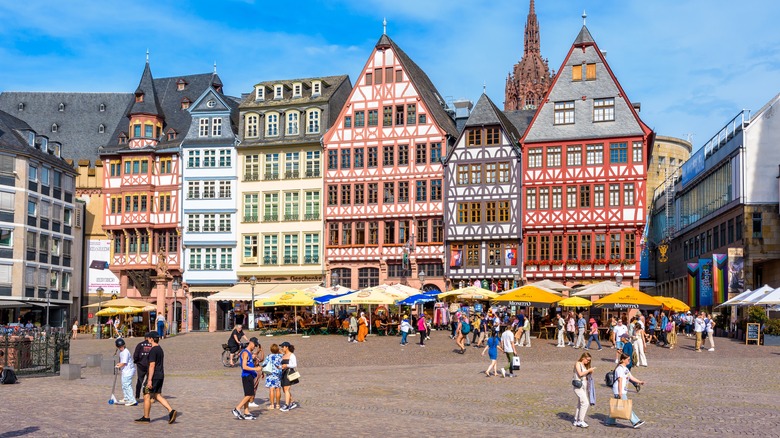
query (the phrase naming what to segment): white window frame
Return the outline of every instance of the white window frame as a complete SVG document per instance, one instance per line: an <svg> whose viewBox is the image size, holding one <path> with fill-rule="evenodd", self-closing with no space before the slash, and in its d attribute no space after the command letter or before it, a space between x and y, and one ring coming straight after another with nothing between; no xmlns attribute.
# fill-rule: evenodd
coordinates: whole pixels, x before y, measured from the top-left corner
<svg viewBox="0 0 780 438"><path fill-rule="evenodd" d="M209 118L205 117L201 117L200 119L199 117L199 137L208 137L209 133Z"/></svg>
<svg viewBox="0 0 780 438"><path fill-rule="evenodd" d="M322 91L322 85L321 81L312 81L312 95L313 97L321 95Z"/></svg>
<svg viewBox="0 0 780 438"><path fill-rule="evenodd" d="M300 131L299 126L300 114L297 110L287 111L285 119L286 119L286 135L299 135Z"/></svg>
<svg viewBox="0 0 780 438"><path fill-rule="evenodd" d="M256 89L256 100L263 101L265 98L265 87L263 86L257 86Z"/></svg>
<svg viewBox="0 0 780 438"><path fill-rule="evenodd" d="M321 111L317 109L307 111L307 134L315 134L320 132L321 116Z"/></svg>
<svg viewBox="0 0 780 438"><path fill-rule="evenodd" d="M245 117L245 133L246 137L257 137L258 135L259 116L256 114L247 114Z"/></svg>
<svg viewBox="0 0 780 438"><path fill-rule="evenodd" d="M278 100L283 99L283 90L284 86L282 85L275 85L274 88L274 100Z"/></svg>
<svg viewBox="0 0 780 438"><path fill-rule="evenodd" d="M268 137L275 137L279 135L279 113L274 112L266 114L266 118L265 135Z"/></svg>
<svg viewBox="0 0 780 438"><path fill-rule="evenodd" d="M222 118L220 117L216 117L211 119L211 135L214 137L220 137L222 134Z"/></svg>

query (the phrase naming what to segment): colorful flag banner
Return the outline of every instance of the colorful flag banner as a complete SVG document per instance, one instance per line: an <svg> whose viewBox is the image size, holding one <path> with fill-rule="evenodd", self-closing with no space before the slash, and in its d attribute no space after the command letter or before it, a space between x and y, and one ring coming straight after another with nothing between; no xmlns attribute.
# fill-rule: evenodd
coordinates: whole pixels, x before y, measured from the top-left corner
<svg viewBox="0 0 780 438"><path fill-rule="evenodd" d="M728 254L713 254L713 300L713 304L716 305L723 303L727 300L728 279Z"/></svg>
<svg viewBox="0 0 780 438"><path fill-rule="evenodd" d="M451 254L450 267L461 267L462 265L462 257L463 251L461 250L451 250Z"/></svg>
<svg viewBox="0 0 780 438"><path fill-rule="evenodd" d="M506 260L505 264L508 266L516 266L517 264L517 249L515 248L508 248L510 249L506 249Z"/></svg>
<svg viewBox="0 0 780 438"><path fill-rule="evenodd" d="M713 259L699 259L698 282L698 306L713 306Z"/></svg>
<svg viewBox="0 0 780 438"><path fill-rule="evenodd" d="M697 307L698 276L698 263L687 263L687 281L688 291L687 304L692 307Z"/></svg>

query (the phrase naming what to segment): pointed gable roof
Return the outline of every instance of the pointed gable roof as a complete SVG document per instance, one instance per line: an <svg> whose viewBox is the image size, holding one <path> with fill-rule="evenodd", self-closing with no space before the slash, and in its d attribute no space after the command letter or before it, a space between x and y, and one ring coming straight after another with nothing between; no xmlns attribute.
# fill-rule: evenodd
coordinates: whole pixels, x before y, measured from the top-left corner
<svg viewBox="0 0 780 438"><path fill-rule="evenodd" d="M141 79L135 93L136 98L127 115L136 114L147 114L157 116L164 118L157 95L153 78L151 72L149 63L147 61ZM140 100L137 98L140 94L144 98Z"/></svg>
<svg viewBox="0 0 780 438"><path fill-rule="evenodd" d="M639 117L587 28L583 26L553 81L552 85L522 139L523 143L534 142L559 141L648 135L653 131L645 125ZM593 123L593 100L605 98L614 98L614 120ZM575 111L574 123L554 125L554 108L556 102L574 102ZM574 66L582 66L595 63L596 79L574 80L571 72ZM583 66L583 79L585 75Z"/></svg>
<svg viewBox="0 0 780 438"><path fill-rule="evenodd" d="M480 97L466 122L465 127L492 125L499 124L515 145L520 142L521 134L517 128L484 92Z"/></svg>
<svg viewBox="0 0 780 438"><path fill-rule="evenodd" d="M422 99L431 116L437 125L453 138L458 138L458 131L455 122L452 117L445 108L446 105L444 100L426 73L387 35L383 33L376 45L376 50L382 50L391 48L409 77L410 81L415 88Z"/></svg>

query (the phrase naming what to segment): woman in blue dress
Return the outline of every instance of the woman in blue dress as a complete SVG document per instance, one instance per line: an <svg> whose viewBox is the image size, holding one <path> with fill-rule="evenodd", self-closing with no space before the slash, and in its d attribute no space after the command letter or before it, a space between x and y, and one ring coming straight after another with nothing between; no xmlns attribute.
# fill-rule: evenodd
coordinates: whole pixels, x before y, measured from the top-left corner
<svg viewBox="0 0 780 438"><path fill-rule="evenodd" d="M272 344L270 348L271 353L264 360L262 364L264 371L267 370L269 363L273 369L273 372L269 373L265 373L265 385L269 390L269 402L268 409L271 410L280 408L281 402L281 379L282 371L281 364L282 356L278 344Z"/></svg>
<svg viewBox="0 0 780 438"><path fill-rule="evenodd" d="M493 376L497 375L497 360L498 348L500 341L497 336L497 332L491 330L491 335L488 339L485 348L481 354L484 356L487 351L491 362L485 373L487 377L491 377L490 371L493 370Z"/></svg>

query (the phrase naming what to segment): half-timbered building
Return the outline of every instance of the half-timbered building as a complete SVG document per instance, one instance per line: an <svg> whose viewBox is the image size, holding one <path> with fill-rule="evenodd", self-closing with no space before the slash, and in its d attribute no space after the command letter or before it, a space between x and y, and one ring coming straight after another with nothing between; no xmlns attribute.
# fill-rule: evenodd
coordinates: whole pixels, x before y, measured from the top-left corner
<svg viewBox="0 0 780 438"><path fill-rule="evenodd" d="M173 317L173 279L180 279L182 274L181 185L182 172L180 154L182 141L189 129L191 120L188 106L209 87L221 92L222 85L218 76L212 73L159 79L153 79L148 61L126 114L127 120L116 128L111 140L100 152L104 169L103 192L105 196L103 229L111 242L109 269L119 277L121 296L156 298L157 312L165 312L169 322ZM178 303L184 302L184 293L178 292ZM179 313L176 321L183 321Z"/></svg>
<svg viewBox="0 0 780 438"><path fill-rule="evenodd" d="M553 81L552 86L523 137L523 171L522 192L524 200L523 229L525 252L525 275L528 279L553 278L571 283L581 283L613 277L619 273L627 280L638 284L640 237L646 222L646 159L654 134L643 122L610 68L587 28L583 26Z"/></svg>
<svg viewBox="0 0 780 438"><path fill-rule="evenodd" d="M521 205L519 193L521 170L520 138L534 113L533 111L512 111L505 114L491 101L487 95L483 93L472 111L459 138L444 161L445 221L446 276L458 287L464 284L471 284L475 280L486 280L493 290L503 290L514 285L515 274L519 275L522 238L521 231Z"/></svg>
<svg viewBox="0 0 780 438"><path fill-rule="evenodd" d="M326 157L325 190L326 262L331 284L336 273L339 284L352 288L362 288L386 282L405 282L410 277L415 278L409 285L418 286L419 272L425 272L426 287L444 290L443 168L440 161L457 135L457 129L443 99L423 70L386 35L382 35L360 73L352 91L334 126L324 137Z"/></svg>

